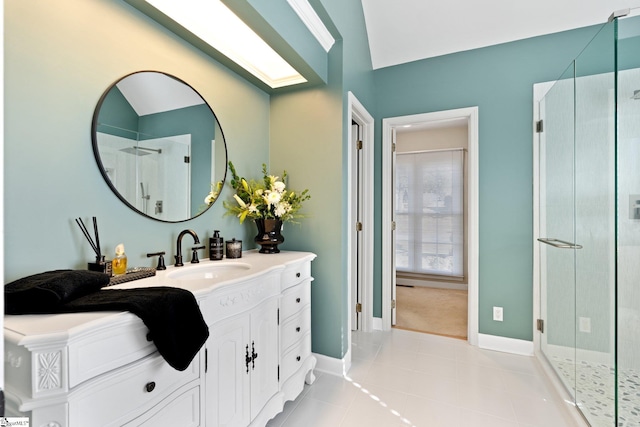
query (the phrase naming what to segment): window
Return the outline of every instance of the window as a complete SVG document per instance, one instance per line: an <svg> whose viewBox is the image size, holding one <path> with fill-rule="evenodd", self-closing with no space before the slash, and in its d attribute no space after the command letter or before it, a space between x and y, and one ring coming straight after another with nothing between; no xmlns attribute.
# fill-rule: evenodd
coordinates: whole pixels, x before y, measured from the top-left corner
<svg viewBox="0 0 640 427"><path fill-rule="evenodd" d="M462 277L464 257L463 187L464 179L464 149L456 149L403 153L397 153L396 160L395 215L396 219L396 269L401 272Z"/></svg>

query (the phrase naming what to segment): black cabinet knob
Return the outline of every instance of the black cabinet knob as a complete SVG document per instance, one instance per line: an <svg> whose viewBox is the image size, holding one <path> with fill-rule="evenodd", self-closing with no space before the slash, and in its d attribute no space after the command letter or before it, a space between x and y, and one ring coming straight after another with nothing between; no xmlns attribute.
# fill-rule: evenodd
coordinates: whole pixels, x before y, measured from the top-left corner
<svg viewBox="0 0 640 427"><path fill-rule="evenodd" d="M299 278L301 277L301 273L299 271L297 274L296 272L296 277Z"/></svg>
<svg viewBox="0 0 640 427"><path fill-rule="evenodd" d="M296 332L300 332L301 328L300 327L296 327Z"/></svg>
<svg viewBox="0 0 640 427"><path fill-rule="evenodd" d="M151 392L155 389L156 385L154 381L150 382L145 385L145 389L147 392Z"/></svg>
<svg viewBox="0 0 640 427"><path fill-rule="evenodd" d="M296 303L300 303L301 301L301 299L300 298L296 298Z"/></svg>
<svg viewBox="0 0 640 427"><path fill-rule="evenodd" d="M296 359L298 362L302 359L301 358L300 356L297 356Z"/></svg>

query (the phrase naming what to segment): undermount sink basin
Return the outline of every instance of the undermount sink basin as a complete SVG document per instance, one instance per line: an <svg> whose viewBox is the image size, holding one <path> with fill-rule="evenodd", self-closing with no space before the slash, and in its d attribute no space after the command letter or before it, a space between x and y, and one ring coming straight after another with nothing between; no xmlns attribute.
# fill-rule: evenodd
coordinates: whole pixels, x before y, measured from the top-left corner
<svg viewBox="0 0 640 427"><path fill-rule="evenodd" d="M204 265L180 267L177 269L168 273L167 277L171 279L186 280L220 279L229 277L234 275L234 273L240 273L248 270L252 267L247 263L230 262L218 262Z"/></svg>

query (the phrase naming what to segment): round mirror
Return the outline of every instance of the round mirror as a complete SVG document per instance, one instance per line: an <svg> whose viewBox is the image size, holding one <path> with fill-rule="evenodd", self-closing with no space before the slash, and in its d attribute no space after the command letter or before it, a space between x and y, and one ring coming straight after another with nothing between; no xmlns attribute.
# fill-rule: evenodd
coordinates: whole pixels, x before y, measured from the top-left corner
<svg viewBox="0 0 640 427"><path fill-rule="evenodd" d="M188 220L202 214L214 202L226 176L227 152L223 132L212 110L202 97L190 86L178 78L161 72L144 71L127 75L108 88L99 101L93 117L92 132L93 149L99 169L111 189L128 206L141 214L156 220L168 222L179 222Z"/></svg>

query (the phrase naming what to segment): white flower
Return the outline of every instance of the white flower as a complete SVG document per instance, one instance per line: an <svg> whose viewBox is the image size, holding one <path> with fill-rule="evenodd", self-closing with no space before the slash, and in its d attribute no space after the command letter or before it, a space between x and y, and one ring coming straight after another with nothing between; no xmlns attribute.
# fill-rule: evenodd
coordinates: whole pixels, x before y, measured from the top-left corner
<svg viewBox="0 0 640 427"><path fill-rule="evenodd" d="M266 191L265 192L264 199L268 206L276 205L279 202L281 198L281 194L277 192L268 190Z"/></svg>
<svg viewBox="0 0 640 427"><path fill-rule="evenodd" d="M258 212L257 204L253 203L248 207L249 212L254 213Z"/></svg>
<svg viewBox="0 0 640 427"><path fill-rule="evenodd" d="M273 184L273 189L278 192L281 193L283 193L285 189L285 185L282 181L278 181L274 183Z"/></svg>
<svg viewBox="0 0 640 427"><path fill-rule="evenodd" d="M291 210L291 205L287 202L281 202L276 205L275 210L274 212L277 217L281 217L283 216Z"/></svg>
<svg viewBox="0 0 640 427"><path fill-rule="evenodd" d="M246 208L246 205L244 201L236 194L234 194L234 198L242 208Z"/></svg>
<svg viewBox="0 0 640 427"><path fill-rule="evenodd" d="M216 197L217 196L211 193L205 197L204 202L205 204L209 205L215 201Z"/></svg>

